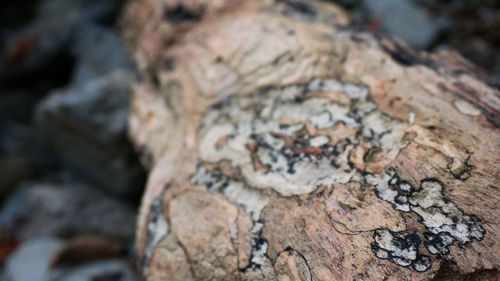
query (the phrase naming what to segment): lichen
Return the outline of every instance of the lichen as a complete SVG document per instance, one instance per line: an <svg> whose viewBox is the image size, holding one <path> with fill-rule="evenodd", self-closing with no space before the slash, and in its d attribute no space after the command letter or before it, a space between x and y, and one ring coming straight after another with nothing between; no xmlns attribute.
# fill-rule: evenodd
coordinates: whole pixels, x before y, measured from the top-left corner
<svg viewBox="0 0 500 281"><path fill-rule="evenodd" d="M431 258L418 252L421 240L430 254L440 258L449 253L449 246L456 242L461 245L483 238L485 232L476 216L464 213L455 204L444 197L442 183L435 179L423 180L417 189L410 182L400 179L394 169L385 169L408 143L404 133L412 132L421 137L417 141L436 149L440 148L430 135L415 123L415 113L411 113L408 122L397 120L380 111L370 97L368 88L358 85L333 79L315 79L307 83L265 88L251 94L227 98L207 112L200 127L200 157L203 162L217 167L208 170L201 164L192 179L192 184L203 184L211 191L218 190L231 202L240 206L252 216L254 237L252 255L249 267L257 268L259 256L265 257L267 243L260 235L263 225L260 219L260 213L269 200L258 189L269 188L284 196L309 194L320 186L351 182L374 186L377 197L392 204L393 208L403 213L415 214L426 230L422 239L417 232L393 232L387 229L375 229L372 250L377 257L423 272L431 268ZM217 166L221 161L227 161L239 174L240 180L229 179ZM468 174L470 167L465 159L463 164L448 167L452 174ZM463 158L459 150L449 145L443 145L443 151L454 160ZM460 168L464 165L468 168L465 173Z"/></svg>
<svg viewBox="0 0 500 281"><path fill-rule="evenodd" d="M333 142L327 134L315 134L315 130L332 130L339 124L347 128L353 128L359 132L359 136L353 136L357 143L393 157L397 154L404 128L404 123L393 119L380 112L369 98L368 89L365 87L332 79L315 79L309 83L264 89L250 95L231 98L217 105L205 115L200 131L201 135L200 155L203 161L215 163L221 160L230 160L233 166L239 169L247 184L255 188L270 188L285 196L305 194L312 192L322 184L347 183L356 172L348 161L349 152L354 146L349 139L339 142ZM340 94L350 98L350 104L336 102Z"/></svg>
<svg viewBox="0 0 500 281"><path fill-rule="evenodd" d="M153 254L155 247L161 240L164 236L168 234L169 230L169 226L164 216L162 208L163 202L161 195L153 199L151 206L147 228L147 237L143 260L143 275L146 276L148 268L149 262Z"/></svg>
<svg viewBox="0 0 500 281"><path fill-rule="evenodd" d="M374 241L371 245L372 250L378 258L390 260L391 262L404 267L412 266L416 271L423 272L430 268L431 262L429 257L419 253L418 248L421 241L419 237L416 233L395 232L385 229L378 229L374 231Z"/></svg>
<svg viewBox="0 0 500 281"><path fill-rule="evenodd" d="M444 186L439 180L430 178L422 180L418 189L416 189L407 182L399 178L394 169L389 169L381 175L372 175L367 178L375 187L376 194L379 198L392 204L393 208L403 212L416 214L419 218L419 222L424 225L427 232L424 233L424 244L430 253L440 258L450 253L449 247L456 242L462 246L474 240L482 240L485 234L485 230L480 224L480 220L474 215L470 214L466 214L458 208L456 204L448 200L444 196ZM378 256L377 251L373 252Z"/></svg>
<svg viewBox="0 0 500 281"><path fill-rule="evenodd" d="M203 185L210 191L217 191L224 195L228 201L241 207L248 213L250 214L254 223L258 222L260 218L260 214L262 210L268 202L268 196L257 190L248 187L243 182L231 179L222 173L220 169L216 168L209 170L203 166L199 165L196 173L192 176L191 181L192 184Z"/></svg>
<svg viewBox="0 0 500 281"><path fill-rule="evenodd" d="M258 270L265 264L269 265L270 261L266 256L268 244L261 236L261 230L263 225L260 219L261 212L268 202L269 198L260 191L246 186L243 182L229 178L226 174L225 176L219 168L206 169L203 165L198 165L196 173L191 178L191 184L203 185L211 192L219 192L230 202L239 206L246 212L250 214L253 225L250 231L254 237L251 242L252 248L250 255L249 264L247 267L240 270L245 271L249 269ZM235 222L229 222L231 235L235 238L237 231L236 226L231 224Z"/></svg>

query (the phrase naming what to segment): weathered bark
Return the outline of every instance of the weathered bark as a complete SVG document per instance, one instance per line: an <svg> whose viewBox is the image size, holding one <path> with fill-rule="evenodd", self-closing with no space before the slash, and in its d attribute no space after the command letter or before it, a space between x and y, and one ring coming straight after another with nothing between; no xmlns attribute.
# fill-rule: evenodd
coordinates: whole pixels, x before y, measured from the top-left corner
<svg viewBox="0 0 500 281"><path fill-rule="evenodd" d="M481 72L454 53L417 54L392 41L346 30L347 16L332 4L310 1L187 1L141 0L130 3L125 16L124 31L143 78L135 88L130 117L130 135L150 172L137 229L137 247L148 280L359 280L498 279L500 267L499 191L500 143L500 93L481 81Z"/></svg>

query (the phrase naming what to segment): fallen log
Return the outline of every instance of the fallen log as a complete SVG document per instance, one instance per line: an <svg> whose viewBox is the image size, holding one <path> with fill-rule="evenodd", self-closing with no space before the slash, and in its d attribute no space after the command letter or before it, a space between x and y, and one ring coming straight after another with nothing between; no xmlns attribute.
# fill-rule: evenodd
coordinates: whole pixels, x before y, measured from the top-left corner
<svg viewBox="0 0 500 281"><path fill-rule="evenodd" d="M348 17L342 10L328 2L283 0L241 1L184 1L142 0L129 3L123 20L124 34L141 75L141 81L135 85L129 124L131 138L150 172L137 226L137 248L147 280L498 280L500 267L500 179L500 92L483 82L484 73L453 52L415 53L399 42L347 29Z"/></svg>

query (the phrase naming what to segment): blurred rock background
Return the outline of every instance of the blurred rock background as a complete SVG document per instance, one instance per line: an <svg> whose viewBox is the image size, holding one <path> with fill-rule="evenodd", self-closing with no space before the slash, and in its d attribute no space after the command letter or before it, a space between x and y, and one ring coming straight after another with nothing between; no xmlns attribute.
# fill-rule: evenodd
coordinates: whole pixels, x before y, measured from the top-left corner
<svg viewBox="0 0 500 281"><path fill-rule="evenodd" d="M30 0L5 3L0 10L0 250L1 280L19 281L66 280L139 280L135 267L133 247L136 213L145 179L145 175L126 136L131 82L137 77L116 27L116 22L124 1L110 0Z"/></svg>
<svg viewBox="0 0 500 281"><path fill-rule="evenodd" d="M402 41L418 51L443 52L450 50L458 51L461 55L482 68L487 72L487 82L492 86L500 88L500 1L496 0L400 0L396 1L388 0L327 0L339 4L351 12L352 22L352 28L363 30L385 35Z"/></svg>
<svg viewBox="0 0 500 281"><path fill-rule="evenodd" d="M138 77L121 39L117 24L124 0L27 0L5 2L0 10L0 281L91 280L140 280L136 271L133 248L136 212L145 179L145 173L127 139L127 123L131 82ZM488 83L500 88L500 0L327 0L345 7L352 14L352 24L347 28L367 31L395 38L420 51L446 52L449 48L458 50L462 55L486 70Z"/></svg>

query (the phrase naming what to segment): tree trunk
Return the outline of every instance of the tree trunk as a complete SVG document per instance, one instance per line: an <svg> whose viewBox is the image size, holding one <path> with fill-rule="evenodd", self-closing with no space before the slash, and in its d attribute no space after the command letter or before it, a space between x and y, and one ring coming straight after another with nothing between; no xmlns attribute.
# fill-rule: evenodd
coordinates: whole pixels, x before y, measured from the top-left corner
<svg viewBox="0 0 500 281"><path fill-rule="evenodd" d="M128 5L122 25L142 78L135 88L130 117L130 135L150 173L137 227L137 250L143 261L142 269L149 280L498 280L500 267L500 181L500 93L482 82L483 73L454 53L417 54L397 42L347 29L348 17L342 10L327 2L281 0L243 1L227 0L211 1L139 0Z"/></svg>

